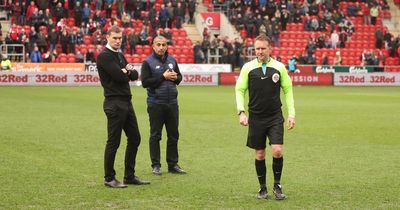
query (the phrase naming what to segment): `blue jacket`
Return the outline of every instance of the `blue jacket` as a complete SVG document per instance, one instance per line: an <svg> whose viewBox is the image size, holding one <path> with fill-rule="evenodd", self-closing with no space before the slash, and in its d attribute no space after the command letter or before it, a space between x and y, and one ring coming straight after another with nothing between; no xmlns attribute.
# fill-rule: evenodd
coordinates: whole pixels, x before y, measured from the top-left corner
<svg viewBox="0 0 400 210"><path fill-rule="evenodd" d="M163 59L159 56L153 52L153 54L148 57L144 60L142 64L141 75L142 84L144 88L147 88L147 105L160 104L178 104L177 97L178 95L177 86L181 82L182 78L176 59L167 53ZM170 68L178 74L176 81L165 80L163 73Z"/></svg>
<svg viewBox="0 0 400 210"><path fill-rule="evenodd" d="M40 63L42 61L42 57L40 51L32 51L30 57L32 63Z"/></svg>

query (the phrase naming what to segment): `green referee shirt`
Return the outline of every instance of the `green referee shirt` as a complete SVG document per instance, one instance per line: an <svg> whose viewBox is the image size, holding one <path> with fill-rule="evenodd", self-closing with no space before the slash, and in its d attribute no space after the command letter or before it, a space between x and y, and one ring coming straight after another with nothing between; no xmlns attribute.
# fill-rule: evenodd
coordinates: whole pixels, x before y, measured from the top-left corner
<svg viewBox="0 0 400 210"><path fill-rule="evenodd" d="M266 70L264 74L262 64L257 58L246 63L242 68L235 87L237 110L240 111L245 111L244 106L244 101L247 90L249 91L249 113L255 114L261 116L270 116L281 110L280 90L282 87L285 97L285 99L288 110L289 117L295 117L295 112L293 95L292 82L288 74L285 65L271 57L266 64Z"/></svg>

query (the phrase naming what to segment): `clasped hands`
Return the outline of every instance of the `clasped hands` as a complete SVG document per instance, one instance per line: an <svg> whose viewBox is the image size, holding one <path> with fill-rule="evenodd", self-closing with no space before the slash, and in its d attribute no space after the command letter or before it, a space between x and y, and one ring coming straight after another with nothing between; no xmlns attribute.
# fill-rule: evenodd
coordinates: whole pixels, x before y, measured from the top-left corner
<svg viewBox="0 0 400 210"><path fill-rule="evenodd" d="M177 78L177 73L174 71L170 69L166 70L163 74L163 75L165 79L166 80L175 81Z"/></svg>

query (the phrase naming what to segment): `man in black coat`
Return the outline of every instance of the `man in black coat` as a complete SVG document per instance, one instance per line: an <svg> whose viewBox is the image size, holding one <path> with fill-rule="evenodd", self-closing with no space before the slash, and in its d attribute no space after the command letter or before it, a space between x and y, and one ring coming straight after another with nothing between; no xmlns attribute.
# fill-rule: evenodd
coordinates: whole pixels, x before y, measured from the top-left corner
<svg viewBox="0 0 400 210"><path fill-rule="evenodd" d="M129 81L133 81L138 79L138 73L127 61L120 50L122 39L122 30L117 26L111 26L107 32L106 38L108 43L104 49L99 55L97 59L97 67L102 87L103 85L105 98L103 106L107 118L108 132L108 138L104 153L105 185L112 188L125 188L129 184L134 184L138 185L147 184L151 182L140 180L135 174L135 161L139 144L141 139L136 116L131 101L131 94ZM125 154L125 170L124 183L119 182L115 176L114 163L117 150L120 144L122 131L123 129L127 137L127 144Z"/></svg>

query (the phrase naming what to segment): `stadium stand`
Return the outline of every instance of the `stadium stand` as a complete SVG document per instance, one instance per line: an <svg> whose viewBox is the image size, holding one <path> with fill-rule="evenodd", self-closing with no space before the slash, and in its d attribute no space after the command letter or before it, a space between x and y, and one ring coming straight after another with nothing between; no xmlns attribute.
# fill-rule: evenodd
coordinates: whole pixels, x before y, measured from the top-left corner
<svg viewBox="0 0 400 210"><path fill-rule="evenodd" d="M400 65L399 51L400 36L394 37L381 20L392 18L387 1L372 0L367 3L359 0L347 1L305 1L295 0L291 1L203 0L202 4L206 5L208 11L220 11L227 15L231 23L238 30L243 41L231 40L227 37L216 36L195 45L177 20L180 15L188 16L188 5L195 0L166 1L162 0L148 1L126 1L122 0L108 1L97 0L93 1L79 1L83 4L69 5L69 1L56 0L52 1L27 1L17 0L13 6L14 1L7 1L1 6L8 14L11 24L10 30L3 34L3 43L10 44L19 44L24 45L27 53L26 59L29 63L29 54L40 39L42 33L46 37L47 46L40 48L42 55L55 48L57 52L49 55L56 56L53 60L59 62L67 62L78 61L77 52L85 56L90 50L95 59L106 43L105 32L111 25L116 24L124 28L124 37L122 49L130 62L140 62L152 52L150 44L156 34L164 35L170 39L169 53L175 56L180 63L208 62L229 63L234 67L240 67L244 60L254 57L253 46L253 38L260 33L265 33L272 38L274 44L273 56L278 57L285 63L294 55L304 64L322 64L323 55L327 55L329 64L333 64L333 56L339 51L342 56L342 65ZM335 29L339 38L336 49L332 43L331 37ZM175 16L169 21L163 22L161 14ZM337 11L333 5L333 2L339 2ZM55 46L51 45L50 36L55 42ZM19 51L14 47L6 50ZM398 0L393 0L395 4L400 4ZM66 35L62 35L61 31L67 31ZM54 27L56 33L51 32ZM181 3L183 8L177 5ZM379 45L377 39L381 40Z"/></svg>
<svg viewBox="0 0 400 210"><path fill-rule="evenodd" d="M89 1L91 4L84 5L78 4L69 6L68 1L30 1L27 7L27 1L22 1L20 6L18 1L18 7L12 7L12 1L2 6L10 13L10 20L12 24L9 31L5 36L4 41L7 44L19 44L24 45L28 55L32 50L34 45L37 45L37 35L40 31L47 39L47 46L41 49L43 55L52 48L48 36L52 28L56 28L56 50L58 54L57 58L52 59L58 62L69 62L76 61L75 53L78 51L84 55L88 54L88 49L93 49L95 59L106 43L105 36L105 32L111 25L116 24L124 28L124 38L122 48L130 61L141 62L141 59L151 54L152 50L150 44L158 28L165 30L160 24L157 18L164 0L155 0L154 5L150 2L137 1L133 6L128 2L122 0L112 1L110 7L112 11L108 11L104 1L103 7L95 4L99 1ZM178 2L173 1L173 4L167 4L169 9L171 9L172 20L169 24L171 27L170 31L171 43L177 48L183 48L183 51L177 51L171 54L177 57L178 61L182 63L190 62L194 61L193 45L192 41L188 38L185 30L181 28L181 23L177 24L177 19L179 12ZM131 33L135 33L139 38L135 44L135 49L131 51L131 45L127 42L128 38ZM185 2L183 10L185 16L187 12ZM122 15L126 17L124 24L122 22ZM62 31L67 31L66 35L62 37ZM23 59L17 59L13 61L17 62ZM50 12L44 14L45 9ZM121 5L122 11L118 10ZM25 61L29 62L29 58ZM39 6L37 2L41 3ZM64 54L68 55L66 58Z"/></svg>
<svg viewBox="0 0 400 210"><path fill-rule="evenodd" d="M218 10L223 7L228 7L228 18L238 31L243 40L244 52L252 52L252 39L260 33L266 33L272 40L274 44L273 55L280 58L285 64L294 54L302 64L321 64L325 53L329 59L328 64L333 65L333 57L337 51L342 55L342 65L400 65L399 51L400 36L395 37L383 23L383 19L391 19L391 14L387 1L354 1L328 1L316 3L312 1L270 1L264 6L260 5L260 1L226 1L222 0L214 1L202 1L208 5L209 11ZM331 37L334 30L338 31L339 41L338 48L334 47L331 41ZM316 59L301 59L305 54ZM315 47L308 47L310 39ZM333 2L338 3L338 10L333 6Z"/></svg>

